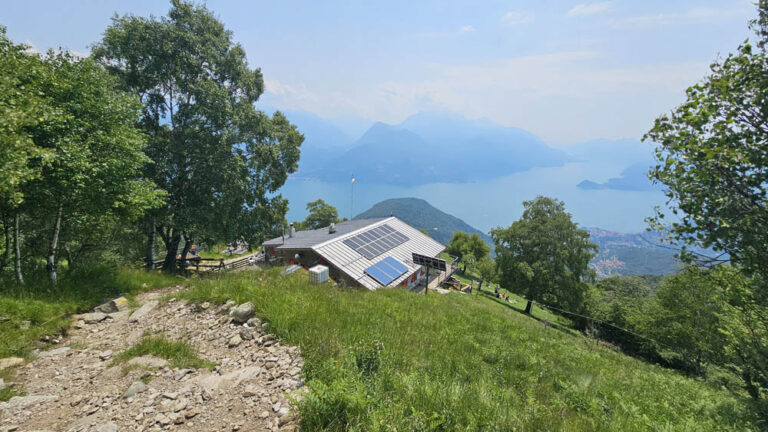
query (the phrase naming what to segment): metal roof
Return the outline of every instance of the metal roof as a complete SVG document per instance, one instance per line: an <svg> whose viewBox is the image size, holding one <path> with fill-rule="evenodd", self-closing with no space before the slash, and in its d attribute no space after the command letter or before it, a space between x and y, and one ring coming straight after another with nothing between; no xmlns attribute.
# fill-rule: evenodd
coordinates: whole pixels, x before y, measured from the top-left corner
<svg viewBox="0 0 768 432"><path fill-rule="evenodd" d="M283 236L264 242L264 246L273 246L277 249L312 249L327 261L370 290L374 290L382 286L377 281L365 273L365 269L384 259L388 256L394 258L406 266L408 270L405 274L391 282L388 286L395 286L401 283L421 267L413 263L412 252L435 257L444 250L445 246L404 222L395 217L386 218L352 220L337 224L335 234L328 234L328 227L316 230L297 231L292 239L286 236L283 243ZM368 259L345 244L344 240L385 223L408 237L407 241L372 259Z"/></svg>
<svg viewBox="0 0 768 432"><path fill-rule="evenodd" d="M444 250L445 246L404 222L395 217L391 217L372 222L355 232L348 233L312 247L315 251L329 262L344 272L350 277L369 289L374 290L382 286L378 282L365 273L365 269L389 256L404 264L409 269L406 273L393 281L387 286L395 286L401 283L414 272L420 269L420 266L414 264L412 260L412 253L415 252L423 255L436 256ZM346 239L366 230L385 224L408 236L409 240L372 259L368 259L358 253L343 242Z"/></svg>
<svg viewBox="0 0 768 432"><path fill-rule="evenodd" d="M314 246L359 230L386 219L387 218L378 218L374 219L363 219L341 222L335 225L336 231L334 234L329 233L328 227L312 230L297 231L292 238L287 235L272 239L263 243L264 246L273 246L277 249L310 249Z"/></svg>

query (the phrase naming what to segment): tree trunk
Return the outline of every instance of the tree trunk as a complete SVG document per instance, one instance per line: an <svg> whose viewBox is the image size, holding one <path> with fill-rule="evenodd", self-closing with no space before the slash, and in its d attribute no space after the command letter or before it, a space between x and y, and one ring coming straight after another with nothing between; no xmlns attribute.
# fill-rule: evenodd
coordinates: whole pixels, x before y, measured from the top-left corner
<svg viewBox="0 0 768 432"><path fill-rule="evenodd" d="M155 222L154 218L150 218L147 222L147 230L146 259L146 267L150 270L154 269L155 254L156 238L156 231Z"/></svg>
<svg viewBox="0 0 768 432"><path fill-rule="evenodd" d="M170 238L166 245L166 256L163 265L163 272L172 274L176 272L176 257L180 240L180 234L174 233Z"/></svg>
<svg viewBox="0 0 768 432"><path fill-rule="evenodd" d="M63 206L59 205L57 212L50 244L47 259L47 270L51 281L55 283L57 282L57 255L58 243L61 225Z"/></svg>
<svg viewBox="0 0 768 432"><path fill-rule="evenodd" d="M485 280L481 279L478 286L477 291L480 292L482 291L482 286L484 281Z"/></svg>
<svg viewBox="0 0 768 432"><path fill-rule="evenodd" d="M2 268L4 269L10 266L11 261L12 239L12 231L11 224L8 217L4 213L3 217L3 221L5 244L5 248L2 260Z"/></svg>
<svg viewBox="0 0 768 432"><path fill-rule="evenodd" d="M21 267L20 238L19 221L19 215L17 211L14 216L13 240L14 258L14 270L17 282L20 284L24 284L24 280Z"/></svg>
<svg viewBox="0 0 768 432"><path fill-rule="evenodd" d="M182 247L180 266L182 273L186 272L187 262L186 258L188 253L191 248L193 241L191 237L184 233L184 240L185 238L183 249Z"/></svg>
<svg viewBox="0 0 768 432"><path fill-rule="evenodd" d="M532 314L531 313L532 307L532 301L528 299L524 313L528 315Z"/></svg>

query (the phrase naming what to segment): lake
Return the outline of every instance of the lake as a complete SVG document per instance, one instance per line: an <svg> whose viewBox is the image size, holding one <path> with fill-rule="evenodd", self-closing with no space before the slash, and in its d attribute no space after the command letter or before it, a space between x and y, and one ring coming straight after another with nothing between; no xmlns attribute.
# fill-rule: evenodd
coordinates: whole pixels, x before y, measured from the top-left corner
<svg viewBox="0 0 768 432"><path fill-rule="evenodd" d="M646 229L645 218L654 214L654 206L664 206L665 196L659 191L584 190L575 186L584 179L600 182L619 175L623 167L614 165L589 163L570 163L562 167L539 168L488 181L455 184L451 183L439 183L408 187L358 182L330 183L309 179L291 178L280 191L290 202L290 209L287 215L288 221L303 220L306 215L305 203L321 198L338 209L340 218L363 212L379 201L391 198L414 197L424 199L439 209L455 216L484 232L498 226L507 226L520 217L523 209L522 201L533 199L539 194L562 199L577 223L586 227L597 227L618 232L637 232Z"/></svg>

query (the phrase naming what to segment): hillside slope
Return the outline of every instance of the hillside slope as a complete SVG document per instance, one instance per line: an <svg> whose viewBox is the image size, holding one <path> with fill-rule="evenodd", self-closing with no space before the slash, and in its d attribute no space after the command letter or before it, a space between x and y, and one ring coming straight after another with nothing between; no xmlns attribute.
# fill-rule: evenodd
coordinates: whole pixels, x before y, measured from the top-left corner
<svg viewBox="0 0 768 432"><path fill-rule="evenodd" d="M565 328L563 319L534 310L535 319L522 314L518 307L483 294L415 295L400 289L375 291L337 289L331 285L318 286L309 284L304 271L283 278L280 267L266 271L254 271L198 281L184 297L196 302L252 301L259 315L284 344L299 345L306 361L301 377L312 391L299 403L302 430L365 431L453 431L564 430L571 431L718 430L757 430L759 417L745 395L737 395L613 351Z"/></svg>
<svg viewBox="0 0 768 432"><path fill-rule="evenodd" d="M475 228L455 216L448 214L434 207L425 200L416 198L396 198L379 202L364 212L357 215L355 219L386 217L393 215L414 227L425 230L436 240L446 245L449 243L452 234L457 231L463 231L471 234L476 233L480 235L486 243L492 246L493 242L490 236Z"/></svg>

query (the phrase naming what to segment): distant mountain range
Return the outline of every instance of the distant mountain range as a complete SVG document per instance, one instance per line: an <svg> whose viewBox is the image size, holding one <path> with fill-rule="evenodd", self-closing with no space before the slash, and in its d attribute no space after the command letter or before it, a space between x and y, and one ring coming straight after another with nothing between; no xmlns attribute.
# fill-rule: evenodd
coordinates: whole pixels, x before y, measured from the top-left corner
<svg viewBox="0 0 768 432"><path fill-rule="evenodd" d="M644 274L661 275L672 274L679 270L683 264L675 257L677 249L663 242L660 234L656 232L622 233L595 228L587 228L591 240L599 246L599 253L591 263L600 278L612 275L640 275ZM355 217L355 219L386 217L393 215L415 227L426 231L436 240L447 245L454 231L463 231L471 234L478 233L493 251L493 241L489 235L471 226L462 220L436 208L423 199L411 198L399 198L382 201Z"/></svg>
<svg viewBox="0 0 768 432"><path fill-rule="evenodd" d="M374 124L360 137L352 142L337 128L322 126L316 118L295 112L290 118L304 134L306 139L302 149L299 176L315 178L330 182L347 181L353 175L361 181L409 186L430 183L461 183L490 179L537 167L561 166L572 159L566 152L551 147L531 133L521 129L502 126L487 120L469 120L459 115L448 113L420 113L409 117L399 125L391 125L379 122Z"/></svg>

